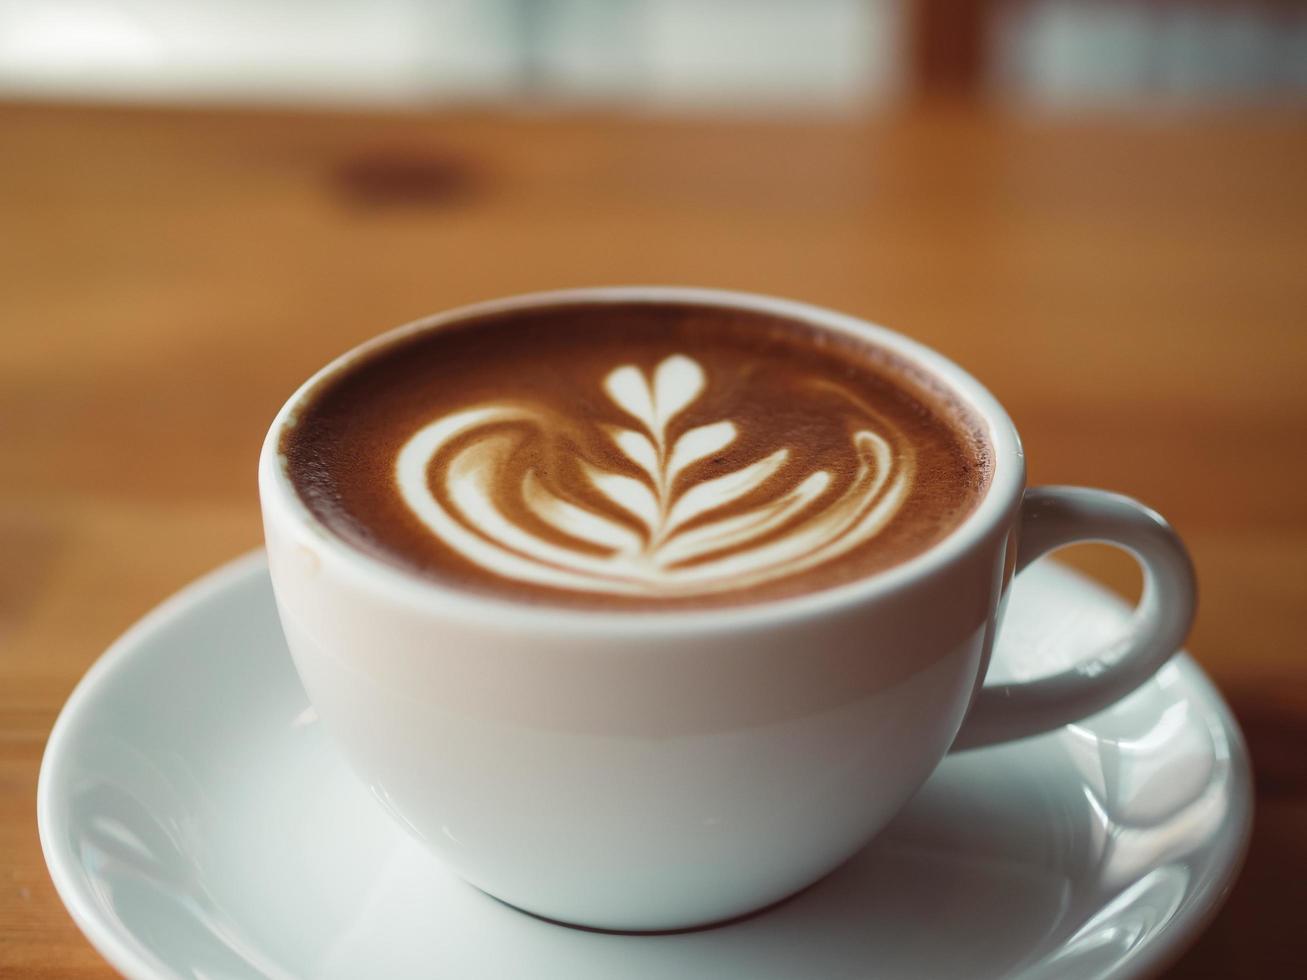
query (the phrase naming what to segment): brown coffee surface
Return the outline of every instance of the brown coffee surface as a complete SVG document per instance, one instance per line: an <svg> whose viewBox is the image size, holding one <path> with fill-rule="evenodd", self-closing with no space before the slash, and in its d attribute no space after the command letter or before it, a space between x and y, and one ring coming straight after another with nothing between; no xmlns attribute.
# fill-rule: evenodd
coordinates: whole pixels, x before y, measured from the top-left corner
<svg viewBox="0 0 1307 980"><path fill-rule="evenodd" d="M665 302L578 304L490 314L402 336L354 362L311 389L280 441L289 480L312 514L334 534L365 553L450 587L538 604L656 609L741 604L810 592L865 577L911 558L946 536L971 512L989 484L990 452L979 421L917 367L859 338L768 314Z"/></svg>

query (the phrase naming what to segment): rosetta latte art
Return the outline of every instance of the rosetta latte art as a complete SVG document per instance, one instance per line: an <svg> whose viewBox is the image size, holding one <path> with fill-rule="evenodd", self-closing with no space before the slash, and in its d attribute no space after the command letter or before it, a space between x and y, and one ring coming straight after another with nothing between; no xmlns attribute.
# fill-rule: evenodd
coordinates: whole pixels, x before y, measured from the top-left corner
<svg viewBox="0 0 1307 980"><path fill-rule="evenodd" d="M719 475L712 465L741 440L740 428L730 418L686 428L675 423L706 391L708 379L699 362L679 354L664 359L649 375L633 365L616 367L602 381L603 392L629 419L629 425L598 426L630 466L591 461L580 451L588 422L565 417L553 407L508 402L484 404L447 414L420 429L403 445L396 462L397 489L410 509L446 546L493 575L549 587L622 595L681 596L738 589L798 573L842 555L879 534L905 500L912 478L912 457L906 446L876 417L859 418L841 467L805 469L791 449L780 447ZM549 447L551 453L523 452L531 444Z"/></svg>

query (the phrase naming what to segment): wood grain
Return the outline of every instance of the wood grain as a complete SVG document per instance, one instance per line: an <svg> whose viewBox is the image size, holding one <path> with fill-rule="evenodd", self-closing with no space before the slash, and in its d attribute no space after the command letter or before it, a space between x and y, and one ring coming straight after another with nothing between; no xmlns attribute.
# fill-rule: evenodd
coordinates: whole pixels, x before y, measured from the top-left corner
<svg viewBox="0 0 1307 980"><path fill-rule="evenodd" d="M1173 977L1275 975L1307 961L1295 899L1307 868L1307 668L1302 639L1307 633L1307 180L1307 119L1289 113L1054 120L935 105L868 121L784 123L524 115L301 115L0 105L0 825L0 976L101 976L109 973L62 910L43 867L34 824L35 781L43 743L59 707L82 672L120 631L173 589L260 540L253 467L264 427L292 387L332 355L387 326L457 303L537 288L624 282L695 283L780 293L852 311L908 332L970 367L1008 405L1023 432L1034 480L1095 484L1137 495L1168 514L1193 546L1203 599L1190 647L1230 697L1254 747L1259 807L1251 860L1228 905ZM1138 586L1133 566L1118 555L1086 549L1079 562L1125 591Z"/></svg>

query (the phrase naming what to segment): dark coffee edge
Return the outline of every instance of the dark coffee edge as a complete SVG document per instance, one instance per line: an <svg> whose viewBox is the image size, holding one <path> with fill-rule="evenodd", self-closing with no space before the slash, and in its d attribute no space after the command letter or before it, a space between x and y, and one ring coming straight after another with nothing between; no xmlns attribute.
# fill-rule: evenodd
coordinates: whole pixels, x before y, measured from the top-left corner
<svg viewBox="0 0 1307 980"><path fill-rule="evenodd" d="M801 323L808 331L832 336L840 347L851 352L850 360L862 364L870 364L881 382L907 391L922 406L945 421L950 431L964 441L973 454L977 464L974 484L969 489L977 496L959 522L964 521L985 496L993 477L995 455L988 424L978 410L971 406L950 386L933 372L910 357L852 332L810 322L786 319Z"/></svg>
<svg viewBox="0 0 1307 980"><path fill-rule="evenodd" d="M985 476L972 490L983 491L992 476L994 455L986 424L980 414L932 372L906 355L851 332L788 315L737 306L717 306L699 301L681 301L658 299L626 299L603 302L572 301L501 309L433 322L416 321L409 327L400 327L392 337L384 334L360 346L367 347L354 356L349 352L341 356L347 359L302 390L285 417L277 441L279 455L285 459L288 442L303 419L339 385L409 345L422 344L438 333L478 329L544 312L555 314L576 310L592 311L597 307L663 307L674 310L701 308L736 316L743 315L771 321L782 321L810 335L832 339L838 347L852 354L851 362L872 364L880 381L890 387L907 388L922 406L947 420L952 431L966 439ZM906 376L909 385L900 383Z"/></svg>

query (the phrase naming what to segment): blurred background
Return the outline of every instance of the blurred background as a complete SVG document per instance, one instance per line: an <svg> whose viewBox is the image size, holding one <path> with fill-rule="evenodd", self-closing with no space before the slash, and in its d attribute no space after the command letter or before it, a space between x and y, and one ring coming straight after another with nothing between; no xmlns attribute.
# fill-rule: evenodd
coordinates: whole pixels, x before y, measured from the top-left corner
<svg viewBox="0 0 1307 980"><path fill-rule="evenodd" d="M373 0L0 0L0 90L22 96L159 102L345 105L530 104L617 106L641 110L854 111L927 90L969 91L1021 106L1058 108L1129 104L1141 99L1187 104L1300 100L1307 95L1307 9L1284 0Z"/></svg>
<svg viewBox="0 0 1307 980"><path fill-rule="evenodd" d="M1307 512L1307 1L1212 0L0 0L0 553L0 872L0 975L96 976L106 969L63 912L45 874L31 819L39 754L57 711L86 667L130 622L189 579L261 541L253 468L265 427L285 397L325 360L385 328L452 305L534 289L622 282L688 283L782 294L853 312L911 334L970 368L1008 407L1024 435L1033 482L1085 483L1127 492L1160 508L1193 547L1203 592L1190 649L1230 699L1254 746L1259 820L1249 864L1228 906L1173 977L1290 975L1307 961L1295 898L1307 866ZM1066 557L1130 597L1140 592L1134 563L1116 552L1082 546Z"/></svg>

